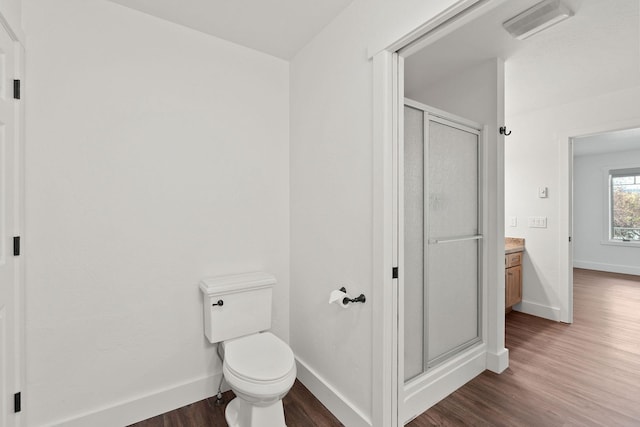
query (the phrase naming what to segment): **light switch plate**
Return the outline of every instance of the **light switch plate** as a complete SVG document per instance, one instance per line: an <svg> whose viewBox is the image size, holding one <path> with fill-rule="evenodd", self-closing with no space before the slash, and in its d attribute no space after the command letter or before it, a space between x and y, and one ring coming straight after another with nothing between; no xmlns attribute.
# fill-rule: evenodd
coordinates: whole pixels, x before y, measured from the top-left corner
<svg viewBox="0 0 640 427"><path fill-rule="evenodd" d="M548 196L548 188L546 187L538 187L538 197L541 198L547 198Z"/></svg>
<svg viewBox="0 0 640 427"><path fill-rule="evenodd" d="M528 227L531 228L547 228L547 217L528 217Z"/></svg>

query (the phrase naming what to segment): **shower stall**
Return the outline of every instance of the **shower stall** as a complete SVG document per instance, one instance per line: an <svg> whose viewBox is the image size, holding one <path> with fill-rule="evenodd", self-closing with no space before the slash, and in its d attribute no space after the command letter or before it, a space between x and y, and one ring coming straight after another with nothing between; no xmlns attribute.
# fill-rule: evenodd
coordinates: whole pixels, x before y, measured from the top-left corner
<svg viewBox="0 0 640 427"><path fill-rule="evenodd" d="M403 136L400 140L398 158L398 250L400 265L399 296L400 302L398 339L399 345L398 366L400 418L406 421L429 406L433 397L421 395L440 377L484 350L482 321L485 268L484 232L484 162L483 126L465 119L411 100L405 100Z"/></svg>

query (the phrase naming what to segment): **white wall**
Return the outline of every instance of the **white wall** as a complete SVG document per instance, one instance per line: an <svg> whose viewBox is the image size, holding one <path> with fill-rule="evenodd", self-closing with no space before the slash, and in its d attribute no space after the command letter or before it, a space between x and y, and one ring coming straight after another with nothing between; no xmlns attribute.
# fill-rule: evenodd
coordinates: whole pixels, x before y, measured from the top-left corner
<svg viewBox="0 0 640 427"><path fill-rule="evenodd" d="M629 127L630 122L640 123L640 86L606 94L581 94L580 99L574 102L528 112L510 117L508 110L506 123L513 134L505 140L505 215L507 222L512 215L518 218L517 228L506 225L505 235L526 238L526 246L523 268L523 302L518 310L552 319L559 320L560 294L566 292L558 287L567 272L560 269L560 239L569 238L560 234L559 215L566 201L558 196L564 189L560 188L561 172L567 169L567 165L560 165L561 152L567 149L567 141L562 135L577 136ZM548 218L548 228L527 228L527 216L544 216ZM510 75L507 61L506 66L506 92L512 84L518 84L516 75ZM540 185L548 187L549 198L537 198L537 189Z"/></svg>
<svg viewBox="0 0 640 427"><path fill-rule="evenodd" d="M501 60L491 59L480 62L474 66L463 69L441 81L416 93L406 93L407 97L478 123L495 126L498 119L498 102L503 105L504 99L497 100L497 80L502 76L504 64ZM406 60L407 67L411 66L408 60ZM428 73L428 69L421 71ZM493 142L495 146L495 137Z"/></svg>
<svg viewBox="0 0 640 427"><path fill-rule="evenodd" d="M24 27L27 34L27 166L26 184L27 238L27 385L24 408L28 427L68 422L72 425L123 425L214 394L221 368L213 347L203 336L202 301L197 285L202 276L261 270L274 273L279 281L274 294L274 333L289 340L289 63L101 0L28 0L24 2Z"/></svg>
<svg viewBox="0 0 640 427"><path fill-rule="evenodd" d="M573 200L574 208L573 223L574 231L573 235L574 251L573 263L575 267L640 275L640 267L638 261L640 254L640 248L616 246L602 243L608 217L605 212L606 207L609 203L608 198L609 191L605 178L609 169L622 168L640 164L640 150L616 152L579 156L574 157L573 182Z"/></svg>
<svg viewBox="0 0 640 427"><path fill-rule="evenodd" d="M347 426L369 425L383 402L373 401L372 394L379 385L372 382L372 369L373 347L373 317L382 313L373 313L372 288L383 279L373 276L373 237L379 230L373 230L373 66L366 52L384 48L455 2L447 0L426 2L411 0L392 2L380 0L356 0L291 61L291 344L302 366L299 377ZM329 293L343 285L354 294L364 293L369 299L366 304L346 309L327 304Z"/></svg>

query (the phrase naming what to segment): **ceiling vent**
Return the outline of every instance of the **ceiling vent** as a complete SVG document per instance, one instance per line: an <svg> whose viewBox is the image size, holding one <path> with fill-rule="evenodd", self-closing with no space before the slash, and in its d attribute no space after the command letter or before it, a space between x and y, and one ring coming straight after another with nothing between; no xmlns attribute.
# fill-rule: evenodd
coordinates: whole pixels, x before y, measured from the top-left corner
<svg viewBox="0 0 640 427"><path fill-rule="evenodd" d="M574 13L559 0L546 0L537 4L503 23L503 27L514 37L519 40L523 40L572 16Z"/></svg>

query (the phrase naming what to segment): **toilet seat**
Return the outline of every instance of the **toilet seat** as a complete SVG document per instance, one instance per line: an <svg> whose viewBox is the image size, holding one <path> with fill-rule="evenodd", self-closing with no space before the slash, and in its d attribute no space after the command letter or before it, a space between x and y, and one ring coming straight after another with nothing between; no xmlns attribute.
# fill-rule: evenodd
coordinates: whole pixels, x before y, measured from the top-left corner
<svg viewBox="0 0 640 427"><path fill-rule="evenodd" d="M278 382L290 376L291 372L295 367L294 355L289 346L277 337L269 332L264 332L224 342L224 363L230 374L242 380L257 384Z"/></svg>
<svg viewBox="0 0 640 427"><path fill-rule="evenodd" d="M223 374L227 382L236 395L246 401L258 406L271 405L283 398L293 385L296 377L296 367L293 352L285 343L271 333L265 332L223 342L224 355Z"/></svg>

